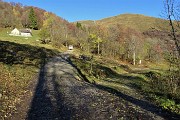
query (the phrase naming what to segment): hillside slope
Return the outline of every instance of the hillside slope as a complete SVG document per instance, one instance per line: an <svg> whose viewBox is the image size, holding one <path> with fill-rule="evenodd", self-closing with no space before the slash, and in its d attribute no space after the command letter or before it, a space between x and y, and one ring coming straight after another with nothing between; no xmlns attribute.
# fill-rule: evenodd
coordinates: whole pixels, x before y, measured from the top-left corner
<svg viewBox="0 0 180 120"><path fill-rule="evenodd" d="M165 30L169 29L168 28L168 21L158 18L146 16L138 14L122 14L117 16L101 19L102 20L93 21L89 20L85 21L77 21L85 25L99 24L105 26L112 26L118 24L124 25L124 26L132 28L142 32L152 29Z"/></svg>

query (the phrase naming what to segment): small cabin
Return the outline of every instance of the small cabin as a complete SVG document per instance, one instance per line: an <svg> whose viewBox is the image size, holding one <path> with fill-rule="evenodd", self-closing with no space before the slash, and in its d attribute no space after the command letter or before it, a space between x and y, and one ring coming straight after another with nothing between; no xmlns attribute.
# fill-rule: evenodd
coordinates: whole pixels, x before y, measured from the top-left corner
<svg viewBox="0 0 180 120"><path fill-rule="evenodd" d="M19 30L16 28L14 29L13 29L9 35L14 36L19 36L28 37L32 37L32 33L30 29L23 29Z"/></svg>
<svg viewBox="0 0 180 120"><path fill-rule="evenodd" d="M26 37L32 37L32 33L30 29L23 29L21 30L20 31L20 35Z"/></svg>

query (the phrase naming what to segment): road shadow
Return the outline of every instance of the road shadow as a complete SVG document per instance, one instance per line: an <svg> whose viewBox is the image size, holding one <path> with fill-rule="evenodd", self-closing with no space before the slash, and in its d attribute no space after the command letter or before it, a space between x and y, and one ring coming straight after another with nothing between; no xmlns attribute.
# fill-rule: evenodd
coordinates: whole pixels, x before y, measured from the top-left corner
<svg viewBox="0 0 180 120"><path fill-rule="evenodd" d="M41 65L41 69L39 73L38 81L34 94L26 120L71 120L69 119L73 118L75 109L70 106L67 106L64 101L63 98L62 93L59 91L61 88L58 83L57 79L59 79L56 73L57 72L56 69L55 62L50 68L54 69L51 75L47 75L47 69L45 61L44 64ZM61 57L62 62L65 62L64 58ZM68 74L72 75L70 73L66 73L64 74ZM64 72L63 70L62 72Z"/></svg>
<svg viewBox="0 0 180 120"><path fill-rule="evenodd" d="M31 103L30 110L29 110L27 119L30 120L43 119L43 118L45 119L50 117L48 116L52 116L51 113L52 115L53 106L50 100L50 98L48 98L47 93L48 91L44 88L45 86L45 67L44 69L45 64L45 63L41 65L40 73L39 74L38 81L35 91L32 102Z"/></svg>
<svg viewBox="0 0 180 120"><path fill-rule="evenodd" d="M107 91L127 101L146 110L151 112L152 113L162 117L165 119L172 120L178 120L180 119L180 115L179 114L173 113L167 110L161 109L163 108L154 105L147 101L137 99L133 97L120 92L114 89L104 86L96 84L95 85L96 87L105 91Z"/></svg>

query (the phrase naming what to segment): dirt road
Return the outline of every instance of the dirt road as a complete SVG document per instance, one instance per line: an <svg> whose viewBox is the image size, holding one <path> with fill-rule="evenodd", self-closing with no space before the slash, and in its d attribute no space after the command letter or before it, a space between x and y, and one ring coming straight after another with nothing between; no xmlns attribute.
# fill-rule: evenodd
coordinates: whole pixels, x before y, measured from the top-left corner
<svg viewBox="0 0 180 120"><path fill-rule="evenodd" d="M17 119L18 120L22 119L33 120L77 120L75 119L84 120L128 120L153 120L153 119L157 120L166 119L159 113L159 109L150 104L146 101L138 100L130 96L123 94L113 94L100 85L93 85L86 82L82 80L77 71L65 58L66 55L60 55L62 56L52 58L46 65L42 66L41 70L39 74L39 79L37 80L37 84L35 83L32 85L36 85L33 92L31 97L25 99L24 103L29 103L29 107L25 107L21 106L21 111L19 114L12 117L13 120ZM25 110L27 114L23 115L24 108L29 110ZM18 115L21 113L22 111L22 115ZM147 109L146 104L149 109ZM30 99L32 100L25 100Z"/></svg>

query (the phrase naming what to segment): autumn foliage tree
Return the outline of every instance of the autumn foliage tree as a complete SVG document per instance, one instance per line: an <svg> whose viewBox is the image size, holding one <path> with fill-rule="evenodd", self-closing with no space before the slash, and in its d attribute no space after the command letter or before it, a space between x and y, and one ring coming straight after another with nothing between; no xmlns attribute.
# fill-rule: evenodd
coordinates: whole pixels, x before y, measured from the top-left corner
<svg viewBox="0 0 180 120"><path fill-rule="evenodd" d="M102 39L95 34L90 34L88 40L89 38L90 43L91 42L93 50L93 52L98 54L99 56L100 52L100 44L104 41Z"/></svg>
<svg viewBox="0 0 180 120"><path fill-rule="evenodd" d="M8 27L15 28L13 27L24 28L29 28L38 30L42 28L44 19L44 14L46 11L36 7L23 6L22 4L18 3L10 2L10 3L2 1L0 1L0 27L6 28ZM50 14L53 16L56 16L52 14ZM59 17L59 19L63 19L61 18Z"/></svg>
<svg viewBox="0 0 180 120"><path fill-rule="evenodd" d="M180 55L180 41L177 37L177 34L179 33L177 33L180 29L180 23L179 25L180 17L180 9L179 11L180 1L176 6L175 0L165 0L164 3L166 13L164 14L166 14L168 21L169 19L169 24L171 28L171 34L175 44L178 54L179 57ZM175 21L176 22L173 22L173 18Z"/></svg>

